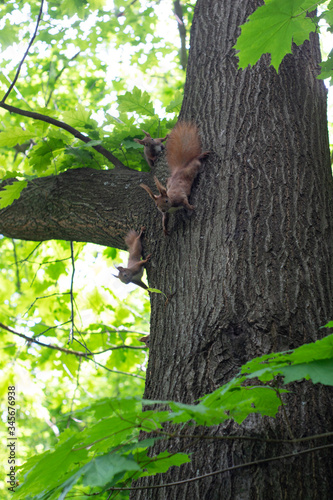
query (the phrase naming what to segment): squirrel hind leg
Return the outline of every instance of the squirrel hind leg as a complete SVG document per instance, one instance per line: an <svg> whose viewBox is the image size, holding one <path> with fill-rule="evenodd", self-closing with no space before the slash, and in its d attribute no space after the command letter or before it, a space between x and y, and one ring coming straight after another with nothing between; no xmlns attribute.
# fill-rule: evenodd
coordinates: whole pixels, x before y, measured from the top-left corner
<svg viewBox="0 0 333 500"><path fill-rule="evenodd" d="M189 210L193 211L195 208L195 206L190 204L187 198L184 198L182 202L183 206Z"/></svg>
<svg viewBox="0 0 333 500"><path fill-rule="evenodd" d="M138 233L138 238L142 238L141 237L144 233L146 231L146 227L145 226L141 226L140 231L139 235Z"/></svg>

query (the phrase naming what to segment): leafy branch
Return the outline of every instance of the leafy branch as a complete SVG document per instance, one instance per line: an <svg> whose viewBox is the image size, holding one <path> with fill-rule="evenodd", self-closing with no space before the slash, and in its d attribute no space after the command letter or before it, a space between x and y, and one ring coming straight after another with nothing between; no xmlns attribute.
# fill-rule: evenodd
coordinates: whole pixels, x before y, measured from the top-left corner
<svg viewBox="0 0 333 500"><path fill-rule="evenodd" d="M71 313L71 326L69 338L68 343L72 343L73 342L74 330L75 325L74 322L74 281L75 267L74 252L74 248L72 240L70 243L71 255L72 272L71 279L70 293Z"/></svg>
<svg viewBox="0 0 333 500"><path fill-rule="evenodd" d="M184 484L189 483L219 474L225 473L252 466L255 466L279 460L283 460L289 458L295 458L305 454L326 449L333 447L333 443L326 445L310 448L306 450L299 451L295 451L292 453L277 456L264 459L261 459L229 467L191 478L185 480L162 484L149 486L116 488L114 487L108 489L108 491L117 491L128 490L132 491L162 488L176 486Z"/></svg>
<svg viewBox="0 0 333 500"><path fill-rule="evenodd" d="M37 35L38 29L42 14L44 0L42 0L34 33L20 62L14 78L6 93L0 102L0 107L12 113L18 114L26 117L45 122L67 131L76 138L87 144L93 141L88 136L81 133L73 127L61 121L45 115L36 112L25 110L6 104L5 102L10 93L15 85L15 84L18 79L22 66ZM129 169L123 163L104 147L98 144L92 144L91 147L101 154L112 163L115 167L123 169Z"/></svg>
<svg viewBox="0 0 333 500"><path fill-rule="evenodd" d="M1 328L15 335L20 337L25 340L30 344L35 344L65 353L66 354L74 355L78 357L83 358L89 359L88 356L96 356L102 354L106 352L115 350L124 349L145 350L145 347L137 346L129 346L124 344L119 346L113 346L109 348L103 350L99 352L88 352L76 351L71 349L65 348L51 344L47 344L38 340L34 337L30 337L18 332L7 326L1 323L0 324L0 328Z"/></svg>
<svg viewBox="0 0 333 500"><path fill-rule="evenodd" d="M42 14L43 8L44 0L41 0L41 4L39 12L35 29L34 33L30 41L22 59L19 64L17 71L13 80L13 81L9 87L2 100L1 99L1 104L4 104L11 91L15 85L16 82L18 78L24 61L27 56L32 45L37 35L38 29Z"/></svg>
<svg viewBox="0 0 333 500"><path fill-rule="evenodd" d="M5 109L11 113L14 113L37 120L45 122L67 131L76 138L87 144L93 141L89 136L83 134L73 127L59 120L53 118L49 116L44 115L40 113L26 110L9 105L1 101L0 104L0 108ZM121 169L132 170L126 166L108 150L102 146L98 144L92 144L91 147L101 154L113 164L117 168Z"/></svg>
<svg viewBox="0 0 333 500"><path fill-rule="evenodd" d="M68 66L68 64L77 58L81 52L80 50L66 62L63 67L58 73L54 79L54 85L61 76L62 74ZM50 93L46 101L45 106L46 107L48 106L52 97L53 91L54 93L54 87L50 92Z"/></svg>
<svg viewBox="0 0 333 500"><path fill-rule="evenodd" d="M91 497L101 495L100 487L114 497L121 491L135 491L176 486L204 479L208 477L253 466L257 467L275 461L298 457L314 452L333 448L333 443L327 442L322 445L299 450L297 445L315 440L332 438L333 432L290 439L275 439L244 435L208 435L202 432L187 434L181 430L183 426L190 423L207 428L221 424L232 419L240 425L250 414L257 413L274 418L281 404L280 388L277 395L276 388L269 386L249 386L247 382L252 378L261 379L267 384L278 373L284 375L284 383L307 377L311 370L311 363L315 368L315 375L321 383L327 382L325 365L320 369L319 360L331 362L332 354L333 335L330 335L312 344L307 344L287 353L278 353L262 356L245 364L239 375L210 394L203 396L197 404L185 404L173 401L152 401L142 400L134 397L130 399L115 397L97 401L88 407L73 412L78 418L89 417L90 413L98 414L98 421L88 427L87 431L79 432L59 444L48 456L49 465L53 467L58 458L60 452L67 450L69 463L76 463L79 455L86 449L85 464L68 479L67 470L60 469L57 482L53 484L54 492L63 492L69 480L71 489L81 477L84 483L91 472L95 471L98 464L106 471L97 486L100 491L88 493ZM179 481L151 486L143 486L131 487L127 482L168 470L172 466L179 466L189 461L188 455L182 452L190 438L193 445L203 440L223 440L227 441L248 440L255 442L279 443L292 446L294 451L264 458L259 458L243 463ZM18 498L25 498L24 495L45 468L44 458L36 463L35 459L24 468L28 473ZM176 439L181 440L176 453L166 451L148 456L149 449L156 441L161 439L165 442ZM180 432L168 432L164 424L181 425ZM141 431L147 433L147 439L137 440ZM143 410L142 405L154 405L154 410ZM113 479L119 486L108 487ZM117 464L112 473L110 468L111 464ZM160 410L155 409L156 404L162 405ZM288 374L290 367L294 372ZM331 378L327 385L332 385ZM164 408L169 405L169 411Z"/></svg>

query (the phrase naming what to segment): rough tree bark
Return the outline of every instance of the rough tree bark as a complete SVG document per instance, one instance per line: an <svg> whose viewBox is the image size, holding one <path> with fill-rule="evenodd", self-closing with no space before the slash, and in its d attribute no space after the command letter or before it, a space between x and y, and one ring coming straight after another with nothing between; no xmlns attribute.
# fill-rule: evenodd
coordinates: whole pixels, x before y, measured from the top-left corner
<svg viewBox="0 0 333 500"><path fill-rule="evenodd" d="M143 182L152 186L151 175L117 169L111 172L71 171L56 177L33 182L10 208L0 211L0 232L11 237L39 240L57 238L89 241L124 248L123 236L128 229L146 224L145 252L154 254L147 268L149 284L171 296L168 303L159 295L152 295L151 338L145 397L151 399L172 399L189 403L229 380L248 359L265 353L292 348L320 337L318 328L332 318L332 243L333 197L326 120L326 93L322 82L317 80L319 52L316 36L285 58L278 74L269 65L269 58L264 56L255 67L239 72L233 48L240 25L258 4L253 0L198 0L193 21L187 78L181 118L194 120L200 126L204 147L212 152L194 186L191 202L197 207L191 218L182 211L171 217L170 237L163 237L160 217L148 196L138 185ZM134 499L312 499L329 500L333 490L333 462L330 453L322 451L287 460L213 476L203 480L172 487L134 493ZM160 476L141 480L140 485L160 484L193 477L229 466L303 449L305 446L218 441L197 444L191 463ZM324 432L332 427L330 392L323 387L303 383L294 385L286 400L290 427L295 437ZM215 434L244 434L263 437L288 438L288 425L280 414L276 420L253 417L240 426L232 424L214 429ZM174 442L169 449L176 450L179 443ZM163 160L158 167L165 172Z"/></svg>

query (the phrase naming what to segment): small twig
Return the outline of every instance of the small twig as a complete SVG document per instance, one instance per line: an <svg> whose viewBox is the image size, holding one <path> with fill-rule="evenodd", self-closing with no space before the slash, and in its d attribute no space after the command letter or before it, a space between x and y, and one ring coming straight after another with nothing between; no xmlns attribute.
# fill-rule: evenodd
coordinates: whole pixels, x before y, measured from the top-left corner
<svg viewBox="0 0 333 500"><path fill-rule="evenodd" d="M75 396L80 384L79 383L79 378L81 366L81 358L79 358L79 365L77 371L76 386L74 390L73 397L71 402L71 406L70 413L68 417L66 428L68 428L70 424L70 420L71 420L70 416L73 412L73 411Z"/></svg>
<svg viewBox="0 0 333 500"><path fill-rule="evenodd" d="M333 444L329 444L300 451L296 451L285 455L281 455L265 459L262 459L233 466L222 469L216 471L192 478L180 481L175 482L149 486L135 487L113 488L115 487L110 488L111 491L118 491L127 490L134 491L141 490L162 488L181 485L184 484L189 483L227 472L233 471L247 467L260 465L266 463L279 460L290 458L296 458L301 455L333 447Z"/></svg>
<svg viewBox="0 0 333 500"><path fill-rule="evenodd" d="M183 17L183 12L182 7L179 0L175 0L174 3L174 12L176 20L178 25L178 29L180 37L181 44L180 53L180 62L183 69L184 70L186 69L187 63L186 37L186 30Z"/></svg>
<svg viewBox="0 0 333 500"><path fill-rule="evenodd" d="M28 45L28 47L19 65L15 76L14 79L6 93L1 101L2 104L4 104L6 100L14 86L19 76L21 68L25 59L26 58L31 47L37 34L38 29L42 14L44 0L41 0L41 4L35 30L33 35Z"/></svg>
<svg viewBox="0 0 333 500"><path fill-rule="evenodd" d="M71 326L70 333L68 343L70 342L73 343L74 329L75 325L74 324L74 298L73 294L74 282L75 267L74 254L74 248L73 243L71 240L70 243L71 256L72 270L71 282L70 291L71 312L71 316L70 320L71 322Z"/></svg>
<svg viewBox="0 0 333 500"><path fill-rule="evenodd" d="M126 14L124 13L135 3L136 3L137 0L132 0L132 2L121 12L116 15L117 19L118 18L122 16Z"/></svg>
<svg viewBox="0 0 333 500"><path fill-rule="evenodd" d="M25 335L15 331L9 327L1 323L0 324L0 328L4 329L5 330L26 340L27 342L32 343L55 350L57 350L63 352L67 354L72 354L81 357L87 357L87 353L82 352L78 351L75 351L51 344L47 344L37 340L35 338L31 337Z"/></svg>
<svg viewBox="0 0 333 500"><path fill-rule="evenodd" d="M39 333L34 335L32 338L32 339L36 339L41 336L46 334L49 331L55 329L59 329L64 325L68 324L71 321L69 320L60 324L52 326L47 327L45 330ZM41 322L40 324L42 324Z"/></svg>
<svg viewBox="0 0 333 500"><path fill-rule="evenodd" d="M23 262L27 261L29 258L37 249L42 243L43 242L39 242L36 246L29 254L26 258L20 261L20 263Z"/></svg>
<svg viewBox="0 0 333 500"><path fill-rule="evenodd" d="M1 328L9 332L22 338L28 342L32 343L55 350L57 350L69 354L88 359L91 359L87 356L96 356L102 353L106 352L106 350L99 352L91 352L87 349L89 352L76 351L51 344L47 344L37 340L35 337L30 337L15 331L9 327L1 323L0 324L0 328ZM129 346L124 345L122 346L117 346L109 348L108 350L115 350L123 348L142 349L143 351L144 347L137 346L139 347ZM56 327L49 327L44 333L52 328L58 328Z"/></svg>
<svg viewBox="0 0 333 500"><path fill-rule="evenodd" d="M60 77L64 71L68 66L69 63L78 57L78 55L82 52L79 50L73 57L69 59L62 69L59 71L54 80L54 86L52 90L50 92L49 96L45 102L46 109L51 99L53 93L55 89L55 85L57 81Z"/></svg>
<svg viewBox="0 0 333 500"><path fill-rule="evenodd" d="M49 295L37 297L35 299L29 307L25 312L23 315L23 316L27 315L30 310L34 305L37 301L43 299L58 295L66 295L70 292L66 292L60 293L61 292L56 292ZM36 274L33 280L33 282L36 276ZM33 284L29 285L32 286L32 285Z"/></svg>
<svg viewBox="0 0 333 500"><path fill-rule="evenodd" d="M17 293L21 293L20 278L18 262L16 248L15 240L13 239L12 238L13 246L13 250L15 263L16 271Z"/></svg>
<svg viewBox="0 0 333 500"><path fill-rule="evenodd" d="M145 380L145 377L127 372L120 371L118 370L110 369L107 367L99 363L91 358L85 358L88 360L94 361L94 363L108 371L119 374L130 376L144 380Z"/></svg>
<svg viewBox="0 0 333 500"><path fill-rule="evenodd" d="M278 385L278 381L276 379L273 388L274 390L281 403L282 409L287 429L291 440L294 440L295 438L293 434L288 416L286 412L285 406L282 400Z"/></svg>

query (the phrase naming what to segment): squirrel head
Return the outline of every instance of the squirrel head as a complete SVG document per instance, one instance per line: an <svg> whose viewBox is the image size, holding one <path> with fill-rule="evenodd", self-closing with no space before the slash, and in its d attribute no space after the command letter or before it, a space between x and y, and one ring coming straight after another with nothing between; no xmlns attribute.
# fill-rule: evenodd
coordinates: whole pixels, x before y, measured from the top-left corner
<svg viewBox="0 0 333 500"><path fill-rule="evenodd" d="M142 145L147 146L158 146L160 150L164 149L164 145L161 143L166 140L168 136L167 136L163 138L152 138L150 134L143 130L141 131L147 136L143 139L134 138L134 141Z"/></svg>
<svg viewBox="0 0 333 500"><path fill-rule="evenodd" d="M149 195L154 201L158 209L163 213L168 212L171 207L171 205L170 201L168 197L166 188L159 182L156 176L154 176L154 180L157 188L160 194L159 195L155 195L148 186L144 184L140 184L140 188L141 187L146 190Z"/></svg>
<svg viewBox="0 0 333 500"><path fill-rule="evenodd" d="M130 272L130 270L121 266L118 266L119 275L118 276L114 275L116 278L120 279L123 283L127 284L130 283L133 277L133 273Z"/></svg>

